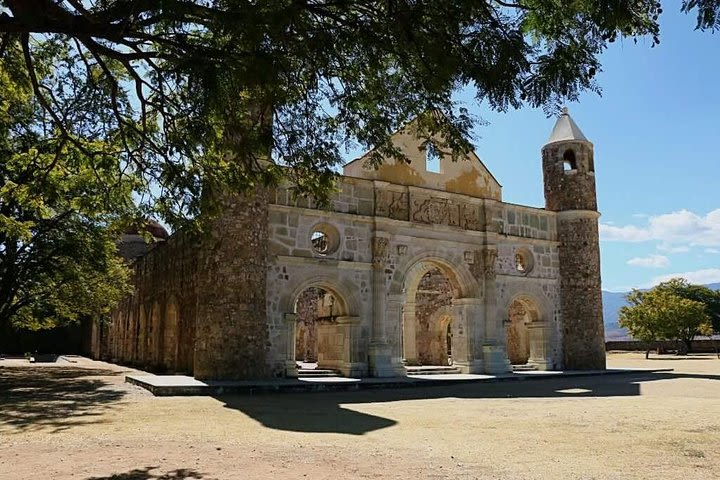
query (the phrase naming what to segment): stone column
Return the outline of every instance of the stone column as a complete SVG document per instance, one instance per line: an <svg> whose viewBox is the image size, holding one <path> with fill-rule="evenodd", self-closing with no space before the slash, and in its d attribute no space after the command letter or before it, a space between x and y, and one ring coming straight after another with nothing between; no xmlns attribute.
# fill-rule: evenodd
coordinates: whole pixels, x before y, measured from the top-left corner
<svg viewBox="0 0 720 480"><path fill-rule="evenodd" d="M549 351L548 340L548 322L542 321L534 321L527 324L530 352L528 364L535 365L540 370L548 370L552 368L552 363L548 356Z"/></svg>
<svg viewBox="0 0 720 480"><path fill-rule="evenodd" d="M285 363L285 376L292 378L298 378L298 370L296 360L296 337L297 319L295 313L284 314L284 318L286 326L287 344L287 357Z"/></svg>
<svg viewBox="0 0 720 480"><path fill-rule="evenodd" d="M402 342L400 356L404 357L407 365L414 365L418 363L417 353L417 349L415 307L416 307L415 302L407 301L402 307Z"/></svg>
<svg viewBox="0 0 720 480"><path fill-rule="evenodd" d="M391 360L392 353L385 332L386 310L386 277L385 270L389 254L388 249L389 239L381 236L374 236L372 247L372 272L373 294L373 315L371 340L369 350L369 365L370 375L376 377L384 377L395 376Z"/></svg>
<svg viewBox="0 0 720 480"><path fill-rule="evenodd" d="M453 333L453 342L452 346L453 356L453 365L459 369L462 373L481 373L483 370L483 362L477 351L478 344L476 340L477 332L480 328L482 317L482 300L475 298L462 298L460 299L453 299L452 303L453 319L452 327Z"/></svg>
<svg viewBox="0 0 720 480"><path fill-rule="evenodd" d="M484 302L484 335L482 347L482 357L484 361L484 372L491 374L506 373L512 369L507 356L503 318L498 315L496 279L496 270L495 265L497 257L497 246L488 244L480 253Z"/></svg>

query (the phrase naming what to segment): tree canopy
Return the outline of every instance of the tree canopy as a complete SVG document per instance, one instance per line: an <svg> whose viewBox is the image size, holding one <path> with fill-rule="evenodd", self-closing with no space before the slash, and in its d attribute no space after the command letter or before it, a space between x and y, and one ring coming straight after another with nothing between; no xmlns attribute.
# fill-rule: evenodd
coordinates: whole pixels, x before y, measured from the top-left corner
<svg viewBox="0 0 720 480"><path fill-rule="evenodd" d="M469 0L446 2L427 0L355 0L351 1L229 0L0 0L0 58L12 58L11 68L25 71L36 98L61 136L91 159L119 147L123 174L137 179L135 190L142 206L174 225L197 215L214 197L202 193L217 188L240 189L289 177L300 193L310 193L322 200L330 191L344 144L376 147L371 161L378 163L383 156L403 157L389 142L389 134L422 112L435 111L444 115L426 115L419 125L419 135L441 137L440 148L457 158L470 148L465 136L473 120L466 110L452 103L452 93L463 87L473 88L477 98L498 111L527 105L555 112L562 101L576 99L582 90L599 90L593 79L600 67L598 56L616 38L648 36L659 43L659 0L575 1L539 0ZM717 0L684 0L681 9L696 14L698 29L718 28ZM71 61L49 73L37 68L49 51L64 47ZM88 108L110 108L102 123L77 122ZM100 92L110 97L106 106L88 105L87 98ZM259 164L270 149L275 163L264 169ZM87 144L82 139L111 138L111 143ZM70 78L85 85L82 90L74 89Z"/></svg>
<svg viewBox="0 0 720 480"><path fill-rule="evenodd" d="M699 334L708 335L712 333L711 317L708 313L708 305L698 299L697 293L706 287L690 284L684 279L676 278L645 291L634 289L627 296L628 305L620 308L619 325L628 330L632 337L648 343L648 353L651 344L658 340L677 340L682 342L686 351L691 351L691 341Z"/></svg>
<svg viewBox="0 0 720 480"><path fill-rule="evenodd" d="M0 195L0 328L10 324L27 328L44 328L75 321L85 316L107 313L128 290L128 271L116 252L117 223L125 214L133 211L130 178L122 177L119 156L113 155L88 157L83 151L87 148L107 149L100 140L78 139L71 143L56 127L33 97L33 91L25 72L9 65L15 56L0 59ZM48 50L36 63L37 70L46 75L52 65L58 65L68 61L65 49ZM92 123L102 121L108 110L96 106L72 121ZM105 102L102 93L90 91L85 101L88 106ZM73 87L86 88L80 80ZM65 97L57 97L60 106Z"/></svg>
<svg viewBox="0 0 720 480"><path fill-rule="evenodd" d="M417 116L417 134L457 160L470 149L467 133L475 119L451 98L460 88L472 88L477 100L498 111L529 105L551 113L586 90L600 91L593 78L600 69L599 56L615 39L647 37L658 43L661 3L656 0L468 0L448 1L426 0L0 0L0 321L12 318L36 324L72 319L81 314L106 310L126 288L127 272L113 255L112 235L124 219L155 215L175 228L217 210L218 192L237 191L290 179L299 194L313 194L321 203L331 193L344 146L375 147L370 162L376 165L385 157L404 158L390 141L390 134ZM697 15L697 28L713 30L719 26L717 0L685 0L681 10Z"/></svg>

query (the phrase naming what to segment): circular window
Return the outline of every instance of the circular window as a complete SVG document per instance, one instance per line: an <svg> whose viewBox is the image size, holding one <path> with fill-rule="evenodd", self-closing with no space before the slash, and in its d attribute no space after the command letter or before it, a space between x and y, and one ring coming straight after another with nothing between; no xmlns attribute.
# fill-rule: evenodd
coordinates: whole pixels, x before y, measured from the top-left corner
<svg viewBox="0 0 720 480"><path fill-rule="evenodd" d="M339 234L335 228L326 224L321 224L315 226L312 230L310 237L310 242L314 252L320 255L327 255L336 251L339 244Z"/></svg>
<svg viewBox="0 0 720 480"><path fill-rule="evenodd" d="M515 252L515 267L518 272L522 274L528 274L532 270L533 266L533 259L532 255L527 249L521 249Z"/></svg>

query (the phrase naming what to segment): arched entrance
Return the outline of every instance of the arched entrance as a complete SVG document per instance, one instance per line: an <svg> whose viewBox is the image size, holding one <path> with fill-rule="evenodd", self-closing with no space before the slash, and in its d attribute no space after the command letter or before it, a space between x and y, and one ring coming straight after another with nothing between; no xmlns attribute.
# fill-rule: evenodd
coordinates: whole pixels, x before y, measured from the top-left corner
<svg viewBox="0 0 720 480"><path fill-rule="evenodd" d="M454 293L449 279L438 266L429 263L424 265L414 278L407 279L409 283L406 288L405 302L403 306L402 329L403 358L407 366L446 366L452 363L451 355L452 347L452 304Z"/></svg>
<svg viewBox="0 0 720 480"><path fill-rule="evenodd" d="M311 369L317 368L320 355L319 349L320 345L318 331L322 329L322 324L332 324L338 315L339 306L334 295L330 292L320 287L308 287L296 298L294 310L296 324L295 329L295 359L298 364L298 368ZM323 342L323 347L327 347L327 342ZM324 351L322 357L327 356Z"/></svg>
<svg viewBox="0 0 720 480"><path fill-rule="evenodd" d="M507 309L506 331L507 349L507 354L511 364L515 367L547 370L550 366L547 342L548 341L547 324L542 317L540 309L535 301L528 296L520 295L513 298Z"/></svg>
<svg viewBox="0 0 720 480"><path fill-rule="evenodd" d="M441 262L428 259L417 262L406 274L402 296L401 335L401 355L408 372L415 373L417 367L442 367L446 369L452 364L463 363L462 371L469 370L470 364L476 356L472 349L477 329L475 324L477 319L477 300L462 298L461 289L456 272L450 267Z"/></svg>
<svg viewBox="0 0 720 480"><path fill-rule="evenodd" d="M367 365L354 361L357 356L355 342L359 321L358 317L350 315L350 310L344 296L331 286L320 282L309 282L292 295L292 313L284 314L287 325L287 348L286 375L291 377L339 374L350 376L358 375L366 371Z"/></svg>

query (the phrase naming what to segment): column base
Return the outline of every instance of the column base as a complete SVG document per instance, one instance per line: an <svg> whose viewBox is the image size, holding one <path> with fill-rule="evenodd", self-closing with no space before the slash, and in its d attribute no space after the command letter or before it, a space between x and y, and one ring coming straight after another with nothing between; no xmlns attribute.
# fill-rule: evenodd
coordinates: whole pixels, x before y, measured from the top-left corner
<svg viewBox="0 0 720 480"><path fill-rule="evenodd" d="M294 361L286 361L285 364L285 376L289 378L297 378L298 376L298 372L297 365L296 361L292 360Z"/></svg>
<svg viewBox="0 0 720 480"><path fill-rule="evenodd" d="M393 364L390 346L386 343L371 343L369 350L369 374L373 377L391 377L398 376L397 366Z"/></svg>
<svg viewBox="0 0 720 480"><path fill-rule="evenodd" d="M363 362L353 362L355 363L343 362L339 369L343 376L353 378L360 378L368 376L368 365Z"/></svg>
<svg viewBox="0 0 720 480"><path fill-rule="evenodd" d="M497 374L508 373L512 371L512 366L508 358L504 347L495 345L483 345L483 352L485 368L484 372L490 374Z"/></svg>
<svg viewBox="0 0 720 480"><path fill-rule="evenodd" d="M468 362L454 361L452 366L457 368L462 374L476 374L483 373L484 369L483 370L484 361L479 359L475 359Z"/></svg>
<svg viewBox="0 0 720 480"><path fill-rule="evenodd" d="M552 370L552 361L547 359L532 359L532 358L528 360L528 365L532 365L536 367L537 369L541 371Z"/></svg>

